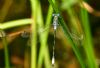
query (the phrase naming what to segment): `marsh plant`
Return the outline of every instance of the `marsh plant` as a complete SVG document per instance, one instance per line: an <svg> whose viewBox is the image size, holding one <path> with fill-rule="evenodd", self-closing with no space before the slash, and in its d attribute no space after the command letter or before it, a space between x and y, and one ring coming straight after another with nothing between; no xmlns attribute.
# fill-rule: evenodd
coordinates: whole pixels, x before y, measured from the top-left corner
<svg viewBox="0 0 100 68"><path fill-rule="evenodd" d="M53 66L56 68L60 68L60 65L61 67L62 68L74 68L76 64L76 68L99 68L97 63L96 62L96 58L94 52L91 32L89 20L88 13L92 13L91 10L95 10L89 6L87 2L83 0L49 0L47 1L46 2L44 6L47 8L42 8L43 4L41 4L46 1L43 1L43 2L38 0L30 0L31 13L31 17L17 20L8 21L0 24L0 36L2 40L4 48L5 58L5 68L11 68L10 63L8 51L7 44L8 46L7 36L11 36L9 35L7 35L2 31L13 28L26 25L29 25L29 27L25 29L15 33L16 34L21 34L21 37L30 39L28 41L29 48L31 49L30 54L31 56L27 58L30 58L29 65L28 67L31 68L50 68ZM54 44L52 43L56 43L54 48L55 48L54 54L52 54ZM65 61L61 61L62 57L68 59ZM25 52L26 59L29 52L28 53L26 48L26 54ZM72 66L67 64L71 62L73 66L74 67L69 67ZM73 50L70 52L63 51L65 50L70 51L71 49ZM55 16L52 14L57 14L60 16ZM52 41L49 40L51 34ZM72 62L69 60L73 57ZM69 55L67 54L71 53L74 55ZM58 22L58 24L57 24L52 22ZM53 31L52 26L54 26L54 30ZM57 42L57 39L59 42L59 39L61 43ZM57 56L58 50L60 54L58 54ZM66 66L64 67L63 65L65 64ZM53 39L53 35L55 35L54 37ZM96 15L96 11L95 14L93 15ZM4 34L6 35L5 36L3 36ZM27 68L27 67L28 66L24 67ZM99 13L98 16L100 15ZM53 55L53 60L52 58ZM44 10L46 11L43 11ZM54 33L55 32L57 33ZM62 64L62 67L61 65Z"/></svg>

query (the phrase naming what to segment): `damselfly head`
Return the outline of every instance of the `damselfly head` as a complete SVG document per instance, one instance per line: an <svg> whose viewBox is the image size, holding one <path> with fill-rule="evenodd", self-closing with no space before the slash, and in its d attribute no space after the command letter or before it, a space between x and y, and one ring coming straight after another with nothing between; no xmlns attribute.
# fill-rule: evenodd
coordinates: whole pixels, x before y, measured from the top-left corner
<svg viewBox="0 0 100 68"><path fill-rule="evenodd" d="M59 14L53 14L53 18L54 16L53 20L53 24L54 30L56 30L58 25L59 25L58 22L58 17L61 15Z"/></svg>
<svg viewBox="0 0 100 68"><path fill-rule="evenodd" d="M59 18L60 14L52 14L52 16L58 16Z"/></svg>

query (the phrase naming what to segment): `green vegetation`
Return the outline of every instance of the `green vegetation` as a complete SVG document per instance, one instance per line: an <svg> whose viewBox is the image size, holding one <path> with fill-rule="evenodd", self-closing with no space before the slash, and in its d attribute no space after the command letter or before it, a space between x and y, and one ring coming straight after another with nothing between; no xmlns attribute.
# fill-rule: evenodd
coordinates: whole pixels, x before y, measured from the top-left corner
<svg viewBox="0 0 100 68"><path fill-rule="evenodd" d="M49 4L48 12L46 17L46 21L44 23L43 18L42 11L40 1L36 0L30 0L31 8L32 11L31 15L31 19L24 19L13 21L5 22L4 24L0 24L0 29L3 30L10 28L19 26L26 25L30 24L32 29L31 46L31 68L42 68L43 60L44 62L44 64L46 68L51 68L51 63L49 51L48 47L47 38L48 40L49 29L48 29L42 33L40 33L38 32L42 29L40 28L49 28L51 24L52 16L53 12L55 13L59 13L60 15L59 19L59 23L66 39L70 44L80 64L80 68L98 68L98 67L95 61L95 57L93 49L92 39L90 29L88 15L87 11L83 8L81 6L82 5L84 6L81 1L71 0L72 1L67 0L63 0L62 3L63 4L62 7L63 9L58 8L57 2L53 0L48 0ZM70 18L70 20L72 28L70 29L78 35L83 35L83 40L80 41L83 43L82 45L80 44L83 48L84 52L85 52L86 56L85 58L82 57L82 54L79 48L78 44L76 44L74 39L72 37L70 31L63 18L61 10L65 10L68 14ZM7 50L7 43L5 38L1 39L3 40L5 51L5 60L6 68L10 68L9 64L9 60L8 58L9 56ZM72 7L75 3L79 4L80 8L81 7L80 14L80 20L78 17L76 13ZM39 57L37 58L37 42L38 37L37 37L39 34L40 41L39 39L40 43ZM85 61L84 59L85 59L87 60ZM16 23L19 22L21 23ZM35 59L39 59L37 60ZM67 4L69 5L66 5Z"/></svg>

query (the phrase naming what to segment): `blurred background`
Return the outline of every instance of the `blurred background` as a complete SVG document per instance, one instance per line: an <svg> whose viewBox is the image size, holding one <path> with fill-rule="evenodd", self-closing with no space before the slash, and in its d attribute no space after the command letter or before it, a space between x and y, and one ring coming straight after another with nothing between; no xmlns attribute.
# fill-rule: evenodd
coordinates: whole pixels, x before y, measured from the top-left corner
<svg viewBox="0 0 100 68"><path fill-rule="evenodd" d="M30 68L30 60L31 62L30 55L31 51L29 50L31 49L30 44L30 36L31 32L26 29L30 29L32 27L29 25L27 25L25 26L16 27L4 30L7 36L8 47L9 53L9 58L11 67L20 68ZM3 23L8 21L22 19L27 18L31 18L31 10L30 1L28 0L0 0L0 23ZM77 60L75 55L70 45L65 38L63 33L60 27L60 25L57 30L56 37L55 55L56 63L56 67L59 68L80 68L80 66L78 60ZM100 64L100 46L100 16L95 15L91 13L89 13L89 18L91 30L94 48L94 52L99 63ZM52 25L50 28L48 40L48 44L49 50L50 58L52 58L52 48L54 39L54 35ZM63 3L59 0L57 2L59 6L59 9L61 9L62 13L61 13L63 17L66 22L71 31L70 23L68 23L69 21L69 17L65 10L61 7L64 3ZM4 53L4 49L1 38L0 40L0 68L4 68L5 66ZM49 4L47 0L40 0L41 5L43 14L44 21L45 21ZM100 0L88 0L88 2L87 3L93 8L98 11L100 10ZM77 15L78 15L79 5L76 4L78 3L73 3L72 6L74 9ZM38 44L37 49L38 47L37 55L39 52L40 47L40 43L38 40ZM75 39L75 40L78 44L77 40L79 39ZM82 48L80 45L80 50L82 50ZM22 22L17 22L20 23ZM83 51L82 53L84 53ZM83 56L84 58L84 55Z"/></svg>

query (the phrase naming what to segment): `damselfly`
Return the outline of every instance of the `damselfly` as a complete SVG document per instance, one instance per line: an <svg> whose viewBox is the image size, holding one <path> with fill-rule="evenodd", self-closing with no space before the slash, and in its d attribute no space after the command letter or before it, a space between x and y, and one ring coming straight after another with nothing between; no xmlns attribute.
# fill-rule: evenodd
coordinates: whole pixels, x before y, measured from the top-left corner
<svg viewBox="0 0 100 68"><path fill-rule="evenodd" d="M59 20L60 14L54 14L52 15L53 17L53 22L52 20L53 23L52 24L54 32L54 40L53 51L52 60L52 64L53 68L55 64L55 51L54 53L55 49L56 41L55 43L56 33L57 29L60 24L58 23L60 23ZM70 35L72 39L77 40L82 40L83 39L83 35L79 36L73 33L69 32ZM39 32L41 33L45 31L47 31L45 30L49 28L41 28ZM48 27L48 26L47 25L47 27Z"/></svg>
<svg viewBox="0 0 100 68"><path fill-rule="evenodd" d="M56 42L55 41L56 35L56 31L58 27L59 23L58 22L58 17L61 15L57 14L53 14L54 19L53 17L53 23L54 35L54 42L53 49L52 62L52 67L54 67L55 63L55 48Z"/></svg>

